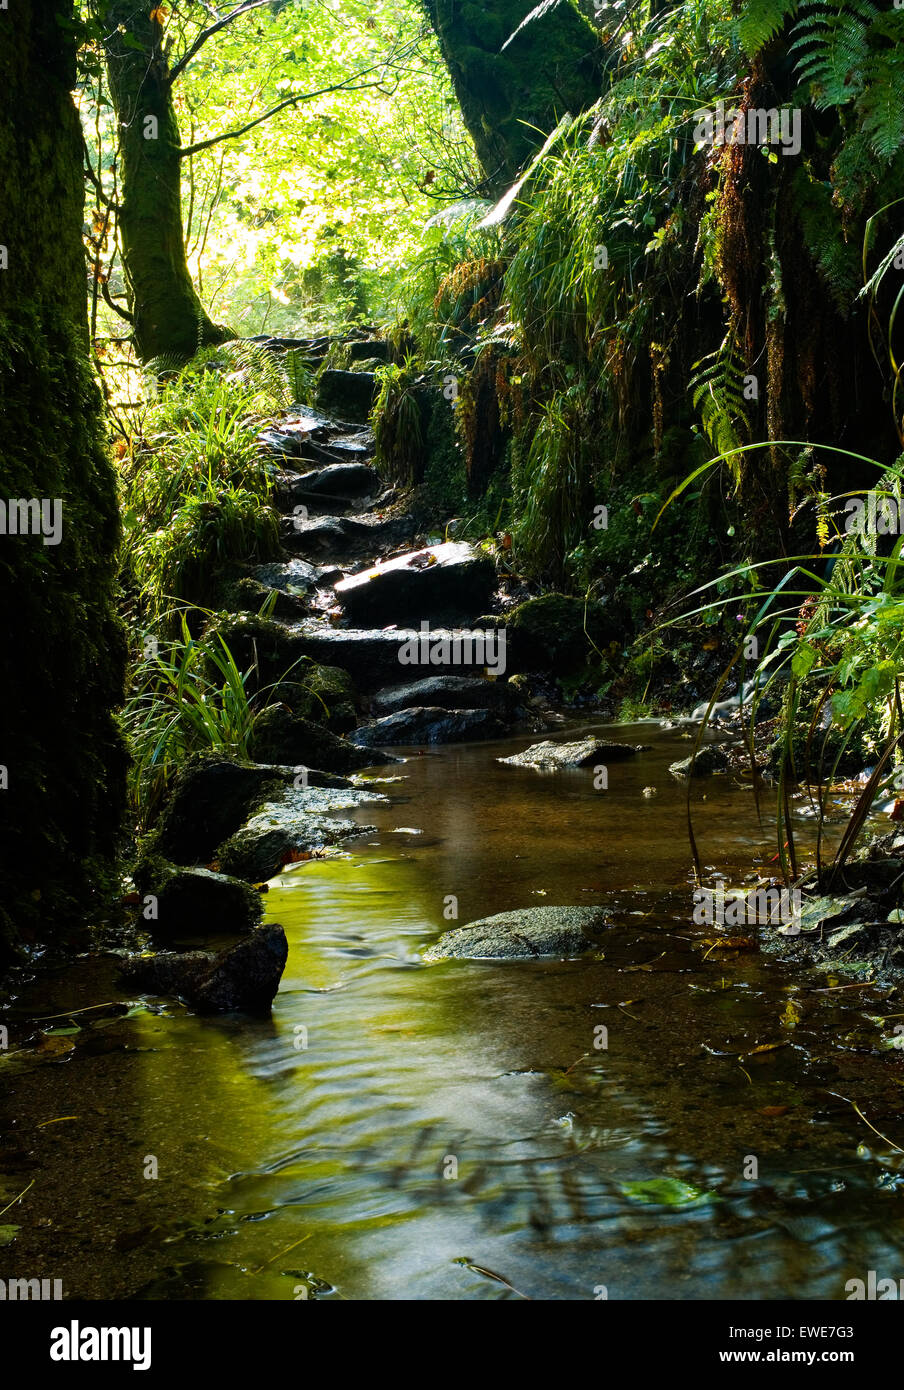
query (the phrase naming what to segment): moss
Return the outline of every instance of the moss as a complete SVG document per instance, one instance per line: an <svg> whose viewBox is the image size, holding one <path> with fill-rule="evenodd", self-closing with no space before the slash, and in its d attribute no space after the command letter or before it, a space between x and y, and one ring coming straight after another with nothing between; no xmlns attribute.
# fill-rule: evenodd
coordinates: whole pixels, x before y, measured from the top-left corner
<svg viewBox="0 0 904 1390"><path fill-rule="evenodd" d="M551 593L527 601L517 607L506 621L510 669L516 670L550 670L567 673L573 671L595 655L594 648L604 649L614 637L614 623L600 604L558 593Z"/></svg>
<svg viewBox="0 0 904 1390"><path fill-rule="evenodd" d="M254 929L263 917L263 905L259 893L248 884L236 878L199 868L184 868L173 865L159 855L148 855L136 868L134 875L136 886L142 899L151 898L156 902L144 904L138 924L162 936L173 937L246 933ZM157 913L149 918L145 912Z"/></svg>
<svg viewBox="0 0 904 1390"><path fill-rule="evenodd" d="M23 0L0 46L0 76L5 98L0 116L0 162L4 170L4 241L9 266L0 273L0 499L62 499L62 530L59 544L44 545L41 535L0 535L0 686L3 709L0 756L9 784L0 790L0 956L8 955L13 934L32 937L80 919L95 909L117 850L125 796L126 753L112 712L123 696L126 642L115 613L113 575L119 536L116 482L105 448L102 401L88 366L82 242L82 136L70 92L75 83L74 42L64 26L67 5L42 6Z"/></svg>

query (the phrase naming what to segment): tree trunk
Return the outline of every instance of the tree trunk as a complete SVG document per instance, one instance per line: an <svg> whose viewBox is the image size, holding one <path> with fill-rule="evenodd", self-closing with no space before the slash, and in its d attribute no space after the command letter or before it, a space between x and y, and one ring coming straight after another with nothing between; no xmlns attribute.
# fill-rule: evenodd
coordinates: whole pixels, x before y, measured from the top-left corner
<svg viewBox="0 0 904 1390"><path fill-rule="evenodd" d="M119 534L116 481L106 450L102 401L88 359L85 264L81 237L84 201L81 128L70 94L76 78L72 0L17 0L14 11L0 12L0 164L5 176L0 242L0 645L0 957L9 960L16 937L34 940L91 910L95 893L116 852L124 800L125 751L112 712L123 696L126 642L114 608L114 576Z"/></svg>
<svg viewBox="0 0 904 1390"><path fill-rule="evenodd" d="M601 96L601 47L595 29L568 0L549 0L546 9L512 38L528 14L536 7L534 0L484 0L483 5L464 0L422 0L438 39L466 125L471 135L491 192L502 192L566 111L574 116Z"/></svg>
<svg viewBox="0 0 904 1390"><path fill-rule="evenodd" d="M213 324L196 294L187 266L181 206L181 142L174 110L167 62L160 48L161 27L151 16L150 0L110 0L105 12L105 44L108 79L121 139L119 228L136 351L143 362L164 354L186 359L204 345L233 337L231 330Z"/></svg>

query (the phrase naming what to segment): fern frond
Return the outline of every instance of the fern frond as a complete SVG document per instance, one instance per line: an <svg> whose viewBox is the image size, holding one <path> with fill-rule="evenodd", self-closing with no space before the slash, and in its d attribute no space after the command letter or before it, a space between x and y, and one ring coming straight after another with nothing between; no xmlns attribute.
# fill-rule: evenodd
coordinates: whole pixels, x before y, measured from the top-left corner
<svg viewBox="0 0 904 1390"><path fill-rule="evenodd" d="M742 446L741 432L746 433L747 427L744 392L745 367L730 328L720 347L694 364L694 374L689 383L694 407L698 411L703 429L713 448L720 454L730 454ZM732 469L737 480L741 457L735 453L731 461Z"/></svg>
<svg viewBox="0 0 904 1390"><path fill-rule="evenodd" d="M797 70L800 80L810 85L814 104L822 110L832 105L843 105L857 95L863 88L869 52L868 32L877 12L869 0L838 0L835 4L822 3L810 7L795 26L789 53L797 55Z"/></svg>
<svg viewBox="0 0 904 1390"><path fill-rule="evenodd" d="M741 45L750 57L754 57L761 48L780 31L786 20L797 13L799 0L748 0L738 21L738 34Z"/></svg>

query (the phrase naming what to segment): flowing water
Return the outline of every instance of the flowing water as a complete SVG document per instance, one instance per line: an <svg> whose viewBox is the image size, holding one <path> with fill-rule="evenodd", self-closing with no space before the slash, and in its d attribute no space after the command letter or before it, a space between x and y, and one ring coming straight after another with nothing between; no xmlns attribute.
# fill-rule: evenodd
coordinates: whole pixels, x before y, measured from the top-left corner
<svg viewBox="0 0 904 1390"><path fill-rule="evenodd" d="M5 1119L0 1137L0 1207L28 1186L25 1198L0 1219L0 1276L62 1277L66 1297L479 1299L686 1298L844 1298L847 1279L904 1274L904 1182L893 1151L858 1115L900 1143L901 1053L881 1050L878 1017L903 1014L898 995L840 978L794 974L765 952L711 949L715 929L693 925L683 787L666 770L690 749L680 730L637 724L605 735L653 745L634 760L610 766L608 791L594 791L592 772L542 774L496 762L534 739L413 751L384 787L391 800L352 813L376 828L343 855L298 865L270 885L267 916L285 924L291 954L270 1020L198 1019L176 1003L130 1001L129 1013L87 1007L124 1000L112 959L87 958L30 986L11 1011ZM446 928L453 895L461 922L517 906L606 903L615 923L598 954L570 961L420 963L418 949ZM750 791L730 777L694 784L695 828L704 861L734 878L769 869L775 843L758 823ZM42 1015L40 1045L14 1053ZM570 737L601 727L574 723Z"/></svg>

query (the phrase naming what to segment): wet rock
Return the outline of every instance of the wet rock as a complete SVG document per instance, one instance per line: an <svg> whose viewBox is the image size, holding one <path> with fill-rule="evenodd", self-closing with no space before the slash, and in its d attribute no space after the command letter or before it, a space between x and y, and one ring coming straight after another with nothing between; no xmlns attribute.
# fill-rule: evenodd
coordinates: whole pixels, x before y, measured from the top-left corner
<svg viewBox="0 0 904 1390"><path fill-rule="evenodd" d="M134 959L123 966L122 977L127 984L147 993L178 995L199 1012L214 1013L239 1011L257 1014L269 1013L272 1001L277 992L288 954L288 945L283 928L277 924L269 924L255 930L242 941L219 952L160 953L151 957Z"/></svg>
<svg viewBox="0 0 904 1390"><path fill-rule="evenodd" d="M178 774L153 836L154 848L167 859L182 865L204 863L213 858L215 848L244 822L254 807L284 786L288 775L285 769L232 760L217 754L194 754L188 759Z"/></svg>
<svg viewBox="0 0 904 1390"><path fill-rule="evenodd" d="M375 496L382 486L381 481L373 469L362 463L338 463L300 474L281 473L276 479L274 489L274 503L280 510L289 511L300 505L319 505L321 509L341 503L346 507L362 499Z"/></svg>
<svg viewBox="0 0 904 1390"><path fill-rule="evenodd" d="M359 728L351 737L351 741L363 747L374 748L389 745L441 744L466 741L476 741L497 738L505 735L506 725L496 714L487 709L450 710L438 707L403 709Z"/></svg>
<svg viewBox="0 0 904 1390"><path fill-rule="evenodd" d="M722 745L706 744L699 748L695 757L690 757L672 763L669 767L669 772L674 776L680 778L708 776L729 770L729 756Z"/></svg>
<svg viewBox="0 0 904 1390"><path fill-rule="evenodd" d="M464 542L447 542L382 562L345 579L335 586L335 592L347 615L354 621L383 623L428 620L451 615L466 617L486 604L496 585L495 565L490 557Z"/></svg>
<svg viewBox="0 0 904 1390"><path fill-rule="evenodd" d="M294 714L284 705L273 705L263 711L255 721L249 744L252 756L261 762L287 764L345 774L373 764L373 759L351 743L312 721Z"/></svg>
<svg viewBox="0 0 904 1390"><path fill-rule="evenodd" d="M645 745L628 745L588 737L581 740L570 742L560 742L546 741L532 745L521 753L497 760L505 764L540 769L579 768L619 761L632 757L644 749Z"/></svg>
<svg viewBox="0 0 904 1390"><path fill-rule="evenodd" d="M317 854L348 839L375 831L373 826L338 817L333 813L371 803L385 803L388 798L377 792L363 788L325 789L309 786L288 789L278 798L261 806L245 826L219 847L217 857L223 870L234 876L257 883L269 879L285 865Z"/></svg>
<svg viewBox="0 0 904 1390"><path fill-rule="evenodd" d="M266 619L252 613L220 613L209 623L204 635L210 640L218 636L224 640L241 672L250 671L247 687L250 691L269 688L292 671L303 655L298 639L296 629L274 619Z"/></svg>
<svg viewBox="0 0 904 1390"><path fill-rule="evenodd" d="M179 937L210 934L237 935L253 930L261 918L263 911L260 895L246 883L236 878L202 868L178 867L154 853L143 859L132 873L142 904L141 926L162 936ZM157 915L144 916L147 911Z"/></svg>
<svg viewBox="0 0 904 1390"><path fill-rule="evenodd" d="M247 575L225 587L219 600L223 606L235 612L244 612L257 615L268 602L270 615L279 620L290 622L301 620L310 613L310 602L300 593L273 591Z"/></svg>
<svg viewBox="0 0 904 1390"><path fill-rule="evenodd" d="M428 962L451 958L476 959L516 959L546 956L575 956L599 944L601 935L610 925L602 908L572 906L531 908L500 913L445 932L424 954L423 959Z"/></svg>
<svg viewBox="0 0 904 1390"><path fill-rule="evenodd" d="M343 420L367 423L376 393L376 378L373 372L326 369L321 374L318 380L315 403L318 408Z"/></svg>
<svg viewBox="0 0 904 1390"><path fill-rule="evenodd" d="M304 521L294 517L283 517L281 534L284 546L294 553L313 560L348 561L378 555L410 541L414 535L415 523L410 516L387 518L375 517L346 517L326 516Z"/></svg>
<svg viewBox="0 0 904 1390"><path fill-rule="evenodd" d="M409 683L385 688L374 695L371 701L371 711L378 716L389 715L408 708L429 706L447 709L489 709L501 715L510 714L518 704L520 694L507 682L490 680L480 677L432 676Z"/></svg>

